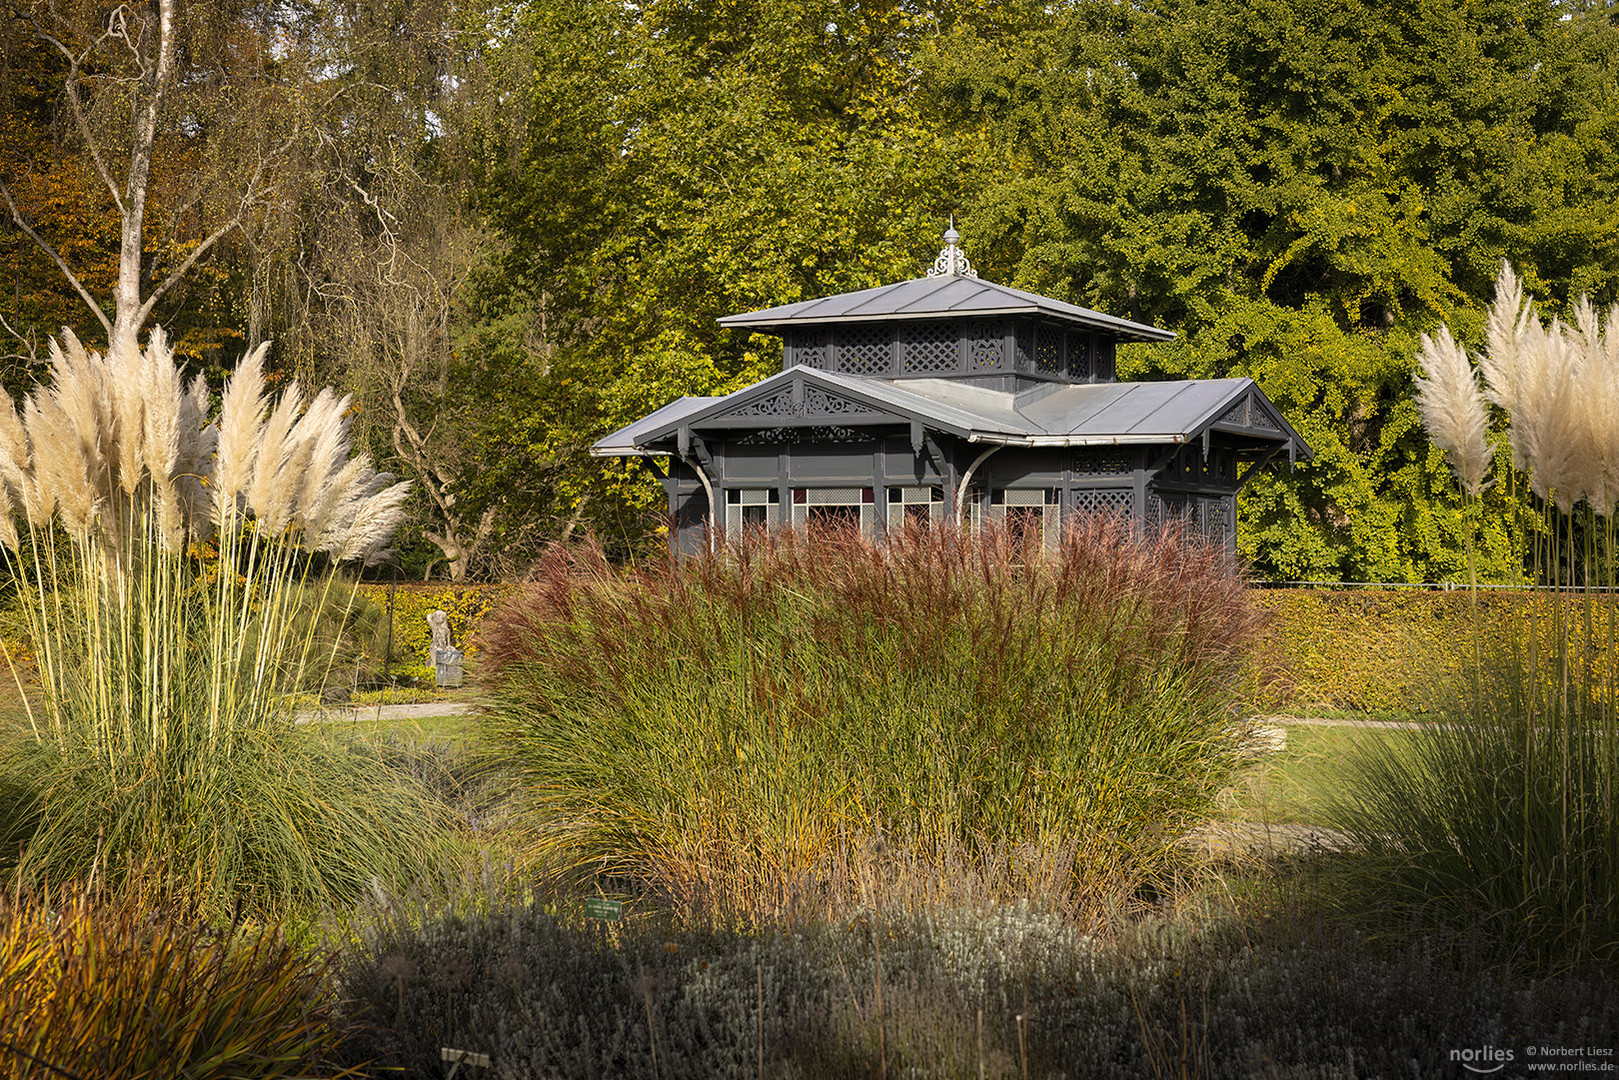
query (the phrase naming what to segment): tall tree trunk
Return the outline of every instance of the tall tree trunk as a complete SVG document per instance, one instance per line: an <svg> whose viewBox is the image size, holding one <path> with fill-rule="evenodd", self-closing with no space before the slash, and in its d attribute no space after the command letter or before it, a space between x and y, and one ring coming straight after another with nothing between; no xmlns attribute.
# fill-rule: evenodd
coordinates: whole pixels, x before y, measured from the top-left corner
<svg viewBox="0 0 1619 1080"><path fill-rule="evenodd" d="M150 87L147 100L137 113L123 200L118 275L114 289L113 345L124 341L132 344L147 313L141 300L143 232L149 178L159 119L171 78L175 47L175 0L158 0L158 38L155 58L143 55L142 62L149 72ZM143 43L137 41L131 46L139 50Z"/></svg>

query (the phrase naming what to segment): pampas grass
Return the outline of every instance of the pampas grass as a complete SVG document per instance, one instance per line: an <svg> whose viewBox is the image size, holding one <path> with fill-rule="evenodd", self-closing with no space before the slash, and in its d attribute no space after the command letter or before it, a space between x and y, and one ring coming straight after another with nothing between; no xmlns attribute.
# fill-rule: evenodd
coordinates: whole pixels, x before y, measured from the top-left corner
<svg viewBox="0 0 1619 1080"><path fill-rule="evenodd" d="M440 850L440 818L423 794L401 784L368 755L295 727L287 694L320 677L336 653L311 611L351 608L354 592L332 571L334 561L378 559L401 517L406 486L349 454L345 400L323 391L309 406L295 384L272 403L265 389L262 346L247 357L226 385L218 425L207 423L207 388L200 380L185 388L163 336L156 330L146 350L122 346L103 359L69 335L51 348L51 380L16 408L0 405L0 484L9 513L3 515L37 693L26 687L24 658L7 653L27 711L27 731L5 743L0 762L29 792L21 873L60 879L88 867L99 845L110 867L130 861L165 867L173 884L218 911L244 901L274 908L328 902L352 893L372 877L402 878L417 857Z"/></svg>
<svg viewBox="0 0 1619 1080"><path fill-rule="evenodd" d="M1492 456L1486 438L1487 416L1477 379L1465 352L1455 341L1447 328L1442 328L1436 339L1423 334L1421 341L1423 366L1428 374L1416 380L1418 409L1432 439L1446 451L1463 490L1467 495L1476 497L1482 490Z"/></svg>
<svg viewBox="0 0 1619 1080"><path fill-rule="evenodd" d="M1523 602L1507 636L1484 643L1475 630L1469 686L1452 695L1443 723L1423 733L1404 757L1367 748L1343 792L1335 823L1357 840L1362 856L1351 864L1359 880L1344 892L1361 909L1386 906L1404 918L1488 925L1515 957L1541 967L1613 962L1619 955L1619 721L1617 714L1619 613L1608 590L1616 580L1614 508L1619 496L1619 304L1602 318L1585 298L1575 306L1573 324L1543 323L1510 267L1504 264L1487 325L1488 350L1480 359L1490 401L1506 413L1515 471L1523 471L1544 516L1534 569L1542 588L1578 594L1572 605L1559 597L1545 622L1533 597ZM1479 505L1460 457L1477 450L1472 373L1461 349L1443 329L1436 340L1425 339L1418 401L1431 437L1451 454L1475 512Z"/></svg>

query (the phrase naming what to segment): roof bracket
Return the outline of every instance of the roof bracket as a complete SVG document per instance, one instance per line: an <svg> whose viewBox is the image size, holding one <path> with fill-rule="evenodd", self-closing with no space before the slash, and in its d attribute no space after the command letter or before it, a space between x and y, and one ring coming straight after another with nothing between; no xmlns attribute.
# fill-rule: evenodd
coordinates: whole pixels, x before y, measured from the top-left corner
<svg viewBox="0 0 1619 1080"><path fill-rule="evenodd" d="M949 476L949 465L939 446L931 435L924 434L923 440L929 459L939 474L942 480Z"/></svg>
<svg viewBox="0 0 1619 1080"><path fill-rule="evenodd" d="M677 448L679 457L684 460L690 456L690 448L692 433L689 425L681 424L677 432Z"/></svg>
<svg viewBox="0 0 1619 1080"><path fill-rule="evenodd" d="M1281 451L1281 446L1274 446L1261 457L1242 472L1238 478L1237 491L1241 491L1255 475L1266 467ZM1293 453L1291 440L1289 446L1289 454L1291 459Z"/></svg>
<svg viewBox="0 0 1619 1080"><path fill-rule="evenodd" d="M923 453L925 436L923 425L918 421L912 420L910 424L910 438L914 453L919 456Z"/></svg>
<svg viewBox="0 0 1619 1080"><path fill-rule="evenodd" d="M1211 454L1211 429L1206 427L1202 434L1202 450L1204 463L1207 463Z"/></svg>

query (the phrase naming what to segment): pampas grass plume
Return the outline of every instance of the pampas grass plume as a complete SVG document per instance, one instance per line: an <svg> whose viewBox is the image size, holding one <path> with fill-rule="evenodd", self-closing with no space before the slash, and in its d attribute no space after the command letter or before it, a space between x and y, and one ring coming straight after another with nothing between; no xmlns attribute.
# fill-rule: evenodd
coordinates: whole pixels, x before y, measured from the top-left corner
<svg viewBox="0 0 1619 1080"><path fill-rule="evenodd" d="M215 489L213 515L216 522L222 523L236 512L239 498L251 478L267 406L264 390L263 360L268 348L267 342L248 354L227 382L223 393L218 430L217 465L214 471Z"/></svg>
<svg viewBox="0 0 1619 1080"><path fill-rule="evenodd" d="M1430 436L1447 454L1464 492L1476 497L1482 490L1492 458L1486 437L1487 417L1477 378L1465 352L1455 341L1447 328L1442 327L1436 340L1424 334L1421 339L1422 366L1427 375L1416 380L1418 408Z"/></svg>

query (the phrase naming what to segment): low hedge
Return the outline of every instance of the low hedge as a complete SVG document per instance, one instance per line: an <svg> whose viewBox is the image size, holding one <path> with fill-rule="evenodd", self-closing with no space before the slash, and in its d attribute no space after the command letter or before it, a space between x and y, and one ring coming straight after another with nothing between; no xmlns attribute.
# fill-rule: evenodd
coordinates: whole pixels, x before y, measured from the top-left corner
<svg viewBox="0 0 1619 1080"><path fill-rule="evenodd" d="M431 663L431 631L427 622L427 615L435 610L444 610L449 618L452 643L471 657L478 653L477 630L484 617L515 590L516 586L499 584L479 585L458 585L439 583L401 583L397 585L366 584L361 586L362 593L389 612L393 620L392 659L397 663Z"/></svg>
<svg viewBox="0 0 1619 1080"><path fill-rule="evenodd" d="M1260 712L1306 712L1317 710L1400 713L1425 711L1431 686L1456 673L1471 646L1472 606L1465 590L1277 589L1250 589L1252 602L1269 617L1252 651L1261 676L1253 708ZM485 616L519 588L515 584L455 585L440 583L403 583L395 587L366 584L361 591L386 611L392 603L394 663L430 663L430 632L425 616L440 608L449 615L453 642L473 657L480 651L478 635ZM1526 594L1489 590L1478 595L1480 618L1487 628L1503 628L1506 620L1523 616ZM1536 600L1542 621L1550 619L1552 601L1542 596Z"/></svg>
<svg viewBox="0 0 1619 1080"><path fill-rule="evenodd" d="M1526 640L1532 627L1544 643L1563 638L1558 622L1573 628L1569 641L1581 637L1579 627L1589 618L1604 628L1609 617L1606 601L1504 590L1481 590L1475 605L1467 590L1252 589L1252 602L1269 617L1255 643L1253 657L1260 674L1254 708L1260 712L1303 713L1320 709L1362 712L1425 713L1447 684L1453 686L1471 661L1475 622L1482 640ZM1600 650L1593 650L1588 661L1596 666L1604 661Z"/></svg>

